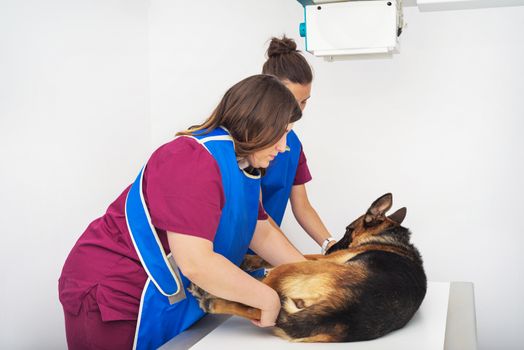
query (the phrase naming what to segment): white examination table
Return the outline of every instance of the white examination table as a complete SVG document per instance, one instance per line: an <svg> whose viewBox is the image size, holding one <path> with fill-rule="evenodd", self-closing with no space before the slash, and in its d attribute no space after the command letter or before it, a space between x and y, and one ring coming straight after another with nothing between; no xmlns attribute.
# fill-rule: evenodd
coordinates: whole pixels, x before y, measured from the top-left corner
<svg viewBox="0 0 524 350"><path fill-rule="evenodd" d="M398 349L407 350L411 349L424 350L440 349L449 350L473 350L477 348L476 325L473 284L468 282L457 282L445 283L429 282L427 295L420 309L411 321L402 329L391 333L379 339L365 342L347 343L317 343L313 344L291 343L274 336L269 329L261 329L254 326L248 321L238 317L232 317L228 315L207 315L193 326L164 345L160 350L181 350L186 349L203 350L221 348L232 350L283 349L297 350L338 349L365 350L384 349L391 350Z"/></svg>

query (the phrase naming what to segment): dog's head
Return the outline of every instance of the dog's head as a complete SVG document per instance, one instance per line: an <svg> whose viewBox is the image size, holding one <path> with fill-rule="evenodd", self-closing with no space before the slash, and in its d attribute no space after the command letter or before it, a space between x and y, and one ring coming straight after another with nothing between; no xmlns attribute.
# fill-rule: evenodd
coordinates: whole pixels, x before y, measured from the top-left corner
<svg viewBox="0 0 524 350"><path fill-rule="evenodd" d="M332 253L338 250L346 249L352 246L355 246L389 229L400 226L406 215L407 211L405 207L400 209L386 217L386 212L392 207L392 193L387 193L373 202L367 212L346 227L346 232L343 238L331 247L326 254Z"/></svg>

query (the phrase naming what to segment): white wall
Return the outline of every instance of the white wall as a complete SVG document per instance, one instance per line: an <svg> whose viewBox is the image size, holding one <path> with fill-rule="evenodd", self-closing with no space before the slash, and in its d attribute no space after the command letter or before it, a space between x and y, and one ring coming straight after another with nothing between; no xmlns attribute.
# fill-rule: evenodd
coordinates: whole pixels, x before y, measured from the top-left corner
<svg viewBox="0 0 524 350"><path fill-rule="evenodd" d="M524 30L524 7L481 10L421 13L415 8L407 8L404 13L408 25L402 37L401 53L391 59L353 60L330 63L307 55L315 71L313 95L303 118L295 127L303 140L314 179L308 186L311 199L335 236L340 236L349 222L362 213L375 198L386 192L394 192L395 207L408 206L408 217L404 223L413 230L413 239L423 253L429 278L438 281L465 280L475 282L480 349L519 349L524 340L521 330L524 326L522 295L524 291L522 276L523 257L518 252L524 225L521 221L524 169L524 139L519 136L524 126L524 64L521 34ZM296 32L303 14L297 1L252 1L204 2L178 4L157 0L150 7L151 49L151 100L153 143L159 144L168 140L175 131L205 118L228 87L241 78L260 71L267 40L273 35L285 33L303 43ZM317 252L317 248L288 215L282 227L302 250Z"/></svg>
<svg viewBox="0 0 524 350"><path fill-rule="evenodd" d="M189 1L152 0L150 8L151 113L153 142L159 144L168 140L178 131L207 118L228 88L240 80L250 75L259 74L264 60L264 53L271 36L297 32L299 23L303 16L299 2L290 0L286 1L273 0L269 1Z"/></svg>
<svg viewBox="0 0 524 350"><path fill-rule="evenodd" d="M260 71L269 37L286 33L303 44L296 31L302 19L302 9L296 0L240 0L187 2L163 0L137 1L13 1L3 1L0 12L0 155L3 162L0 213L3 242L1 249L0 348L64 347L64 333L56 289L61 266L71 246L90 220L95 218L131 179L151 149L170 139L176 131L206 118L227 88L242 78ZM522 241L523 162L524 140L518 136L523 128L524 55L520 35L524 30L524 7L501 9L424 13L410 7L404 12L408 25L402 38L402 52L391 59L355 60L330 63L308 56L315 71L313 95L303 119L297 124L314 178L308 186L311 199L335 237L342 234L345 226L383 192L394 192L395 207L408 206L407 225L424 256L430 280L463 280L475 282L480 349L519 349L524 340L522 267L524 260L517 250ZM318 251L288 215L283 227L302 250Z"/></svg>
<svg viewBox="0 0 524 350"><path fill-rule="evenodd" d="M392 191L397 206L408 206L406 225L412 229L414 240L420 248L425 259L428 275L431 280L465 280L475 282L480 349L521 349L524 338L521 331L524 325L522 296L524 292L522 269L524 259L520 251L524 229L521 217L523 211L524 145L524 99L524 50L521 45L524 28L524 7L516 8L429 13L420 13L414 8L407 9L405 15L409 24L402 39L402 53L391 60L349 61L329 64L315 60L316 77L315 96L301 125L303 138L316 179L309 187L312 197L334 233L342 233L344 225L363 210L370 201L382 193ZM333 133L318 134L319 123L324 126L336 126ZM285 225L293 231L295 226Z"/></svg>
<svg viewBox="0 0 524 350"><path fill-rule="evenodd" d="M148 117L147 22L147 4L144 0L52 1L21 1L13 0L0 3L0 158L2 162L0 177L0 229L2 240L0 244L0 349L65 349L63 314L58 299L57 282L64 261L71 247L90 221L101 215L107 206L135 176L149 149L150 125Z"/></svg>

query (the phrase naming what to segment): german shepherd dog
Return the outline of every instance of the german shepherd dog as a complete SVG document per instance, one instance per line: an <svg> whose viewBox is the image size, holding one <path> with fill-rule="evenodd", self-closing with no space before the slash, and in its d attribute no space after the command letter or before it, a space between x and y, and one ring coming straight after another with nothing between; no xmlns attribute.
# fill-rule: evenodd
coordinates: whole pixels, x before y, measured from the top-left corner
<svg viewBox="0 0 524 350"><path fill-rule="evenodd" d="M275 334L288 340L298 342L348 342L374 339L405 326L418 309L424 299L427 287L427 281L419 251L410 242L410 231L401 225L406 215L405 207L388 216L384 215L392 207L392 195L388 193L378 198L364 214L347 226L344 237L330 248L325 255L306 255L308 261L281 265L270 270L262 282L276 290L280 297L282 307L275 326ZM191 291L199 301L201 309L210 313L238 315L250 319L260 319L260 310L241 304L217 298L193 285ZM247 256L243 268L256 269L267 264L257 256Z"/></svg>

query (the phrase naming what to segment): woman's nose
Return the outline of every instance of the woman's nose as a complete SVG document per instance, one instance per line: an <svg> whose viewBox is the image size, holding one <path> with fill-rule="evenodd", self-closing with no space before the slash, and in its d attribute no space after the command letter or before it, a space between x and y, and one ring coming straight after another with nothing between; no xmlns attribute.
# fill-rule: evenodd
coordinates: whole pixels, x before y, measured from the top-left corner
<svg viewBox="0 0 524 350"><path fill-rule="evenodd" d="M285 134L278 142L276 145L276 148L279 153L281 153L285 152L287 144L287 134Z"/></svg>

